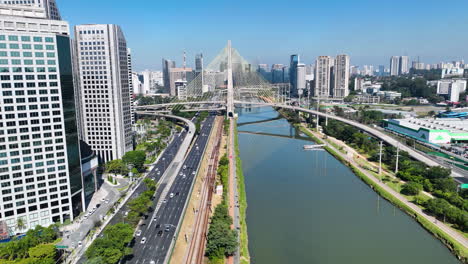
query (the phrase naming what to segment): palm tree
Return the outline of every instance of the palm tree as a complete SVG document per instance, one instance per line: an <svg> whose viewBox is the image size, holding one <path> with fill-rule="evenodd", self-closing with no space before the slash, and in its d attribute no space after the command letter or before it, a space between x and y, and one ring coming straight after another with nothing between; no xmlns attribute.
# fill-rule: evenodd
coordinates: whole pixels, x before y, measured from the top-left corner
<svg viewBox="0 0 468 264"><path fill-rule="evenodd" d="M16 223L17 225L17 227L20 231L26 228L26 225L23 218L18 218Z"/></svg>

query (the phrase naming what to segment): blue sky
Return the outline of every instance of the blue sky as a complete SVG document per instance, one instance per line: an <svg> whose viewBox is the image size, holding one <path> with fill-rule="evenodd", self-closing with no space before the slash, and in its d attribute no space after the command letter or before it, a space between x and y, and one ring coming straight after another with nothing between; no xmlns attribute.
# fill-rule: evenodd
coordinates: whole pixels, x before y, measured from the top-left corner
<svg viewBox="0 0 468 264"><path fill-rule="evenodd" d="M316 56L323 55L350 54L352 65L377 64L388 65L390 56L395 55L409 55L412 59L420 55L421 61L434 63L443 60L468 59L468 0L453 0L449 2L430 0L390 0L386 1L364 0L230 0L171 0L167 1L155 0L78 0L57 0L62 15L71 25L95 23L119 24L124 31L129 46L133 52L135 70L160 69L162 57L176 60L178 65L182 65L182 52L187 50L188 64L192 66L195 53L203 52L206 64L223 48L229 38L233 41L233 45L245 58L253 63L288 63L290 54L299 53L304 63L313 63Z"/></svg>

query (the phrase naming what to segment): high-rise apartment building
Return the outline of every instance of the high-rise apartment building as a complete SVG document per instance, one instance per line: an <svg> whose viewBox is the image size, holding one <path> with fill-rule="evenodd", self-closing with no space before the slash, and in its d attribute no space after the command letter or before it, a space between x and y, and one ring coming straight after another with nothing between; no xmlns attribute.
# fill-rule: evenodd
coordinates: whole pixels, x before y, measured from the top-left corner
<svg viewBox="0 0 468 264"><path fill-rule="evenodd" d="M399 60L399 75L409 74L409 57L407 56L401 56Z"/></svg>
<svg viewBox="0 0 468 264"><path fill-rule="evenodd" d="M61 18L60 13L55 0L0 0L0 5L9 5L13 8L24 6L25 7L30 7L45 10L46 16L47 19L54 20L61 20ZM33 10L35 9L31 9L29 10Z"/></svg>
<svg viewBox="0 0 468 264"><path fill-rule="evenodd" d="M315 79L315 83L314 96L324 98L328 98L330 95L331 68L332 62L332 58L329 56L319 56L316 60L316 64L315 71L316 69Z"/></svg>
<svg viewBox="0 0 468 264"><path fill-rule="evenodd" d="M332 94L334 98L343 98L349 95L349 79L350 57L347 55L337 55L335 59L333 76L334 81L333 90Z"/></svg>
<svg viewBox="0 0 468 264"><path fill-rule="evenodd" d="M2 1L0 8L0 61L0 84L1 94L0 109L2 118L0 120L1 133L0 142L0 220L5 222L13 233L23 232L38 225L47 226L57 222L62 223L68 219L72 220L75 215L73 211L82 210L82 200L83 196L78 135L75 104L75 89L73 80L71 46L68 22L48 19L47 9L43 6L12 5L21 1ZM17 224L20 218L27 228L21 229Z"/></svg>
<svg viewBox="0 0 468 264"><path fill-rule="evenodd" d="M83 139L100 158L102 162L119 159L128 151L133 150L132 137L131 108L130 103L128 59L128 55L125 37L120 27L116 25L105 24L75 25L76 47L81 94L80 103L82 115Z"/></svg>
<svg viewBox="0 0 468 264"><path fill-rule="evenodd" d="M400 57L398 56L392 56L390 60L390 75L393 76L398 76L400 71Z"/></svg>

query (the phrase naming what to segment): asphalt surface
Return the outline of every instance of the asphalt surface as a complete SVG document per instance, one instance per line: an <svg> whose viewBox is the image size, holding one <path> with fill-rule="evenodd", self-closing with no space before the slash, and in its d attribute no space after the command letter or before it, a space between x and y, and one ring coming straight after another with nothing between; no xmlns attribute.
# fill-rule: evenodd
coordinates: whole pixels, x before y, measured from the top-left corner
<svg viewBox="0 0 468 264"><path fill-rule="evenodd" d="M162 155L151 171L148 175L149 178L154 179L157 183L164 174L170 167L171 163L176 156L187 134L187 128L175 135L174 139L171 142L167 147ZM125 221L125 213L129 211L127 203L136 198L143 192L147 190L145 184L139 184L137 188L132 195L120 210L114 216L110 221L108 225L112 225ZM85 263L87 259L84 255L76 263ZM164 185L160 185L158 188L159 193L164 189ZM153 206L150 210L154 210Z"/></svg>
<svg viewBox="0 0 468 264"><path fill-rule="evenodd" d="M160 206L156 213L149 215L144 221L140 227L141 235L136 237L132 245L134 253L121 262L129 264L148 264L152 263L159 264L163 263L168 255L172 243L175 238L176 229L184 212L184 207L189 197L191 187L193 183L207 143L214 121L215 116L209 116L206 120L202 122L200 132L193 145L182 166L174 166L170 168L169 174L173 173L176 175L167 195L162 197L164 186L159 187L152 207L154 211L159 201ZM193 208L189 208L186 210L193 210Z"/></svg>

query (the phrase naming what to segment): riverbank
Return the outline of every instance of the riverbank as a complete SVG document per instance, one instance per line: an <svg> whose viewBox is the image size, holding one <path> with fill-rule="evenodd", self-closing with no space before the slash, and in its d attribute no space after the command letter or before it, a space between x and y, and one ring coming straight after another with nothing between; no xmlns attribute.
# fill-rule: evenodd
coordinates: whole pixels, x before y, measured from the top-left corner
<svg viewBox="0 0 468 264"><path fill-rule="evenodd" d="M432 217L424 213L422 209L408 200L390 187L386 185L373 175L367 171L361 168L358 164L341 152L334 146L319 138L309 129L301 125L296 124L295 127L307 135L319 144L324 144L328 145L324 147L327 151L341 162L346 165L364 182L377 192L380 196L384 198L401 209L416 220L419 224L441 241L464 263L468 263L468 249L460 243L445 231L450 230L450 227L440 223L434 224L436 220ZM456 232L453 229L452 232Z"/></svg>
<svg viewBox="0 0 468 264"><path fill-rule="evenodd" d="M242 162L240 158L239 143L238 134L237 123L236 121L234 128L234 143L236 162L237 185L238 189L239 201L239 208L240 228L239 232L240 240L239 251L240 249L240 260L241 264L246 264L250 263L250 256L248 248L248 237L246 220L247 202L245 187L245 183L244 176L242 168Z"/></svg>

